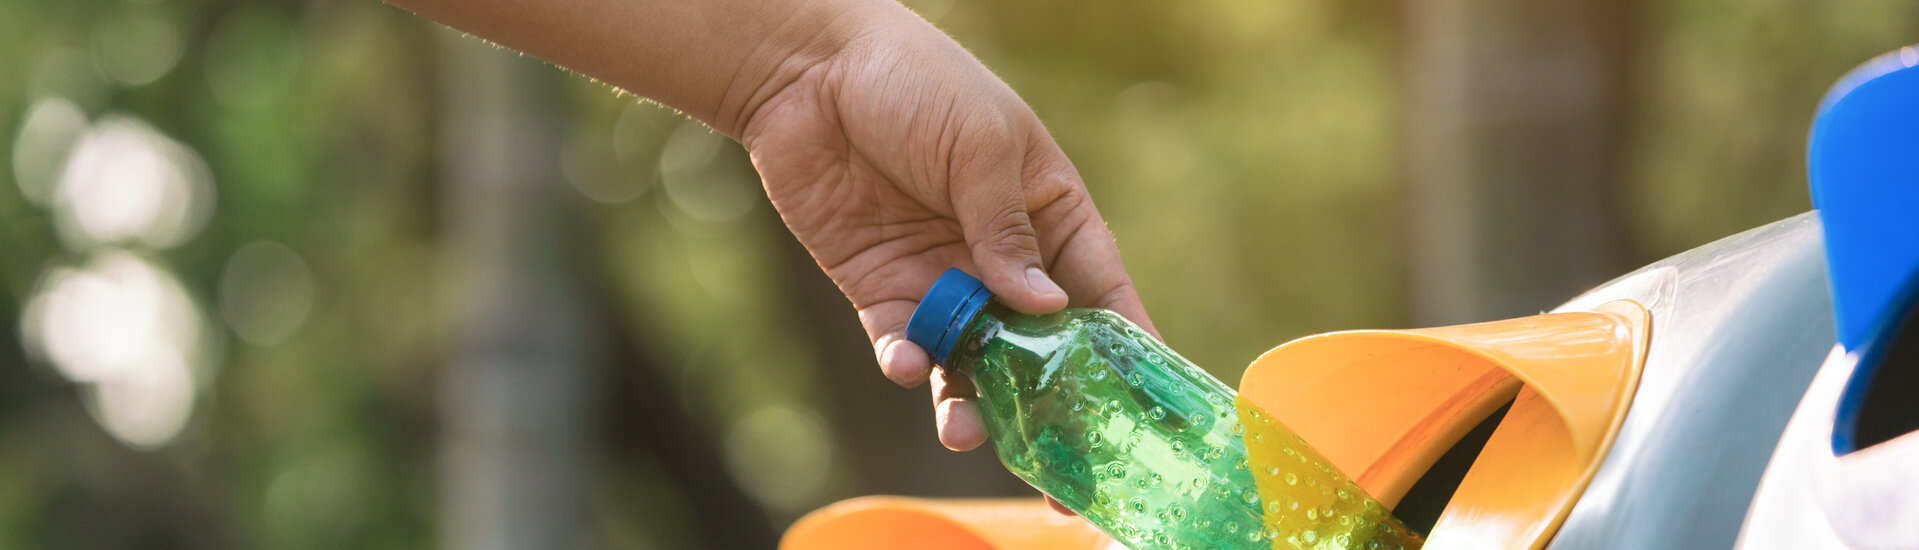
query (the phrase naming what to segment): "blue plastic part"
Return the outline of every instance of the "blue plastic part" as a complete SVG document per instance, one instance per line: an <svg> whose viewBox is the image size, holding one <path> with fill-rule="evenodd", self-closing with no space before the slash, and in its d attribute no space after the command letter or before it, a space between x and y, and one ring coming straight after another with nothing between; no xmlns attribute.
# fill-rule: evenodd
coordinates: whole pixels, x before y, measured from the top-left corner
<svg viewBox="0 0 1919 550"><path fill-rule="evenodd" d="M1919 67L1919 48L1907 47L1872 60L1841 79L1822 101L1809 141L1808 164L1812 200L1822 219L1839 338L1849 351L1858 351L1898 313L1893 310L1919 270Z"/></svg>
<svg viewBox="0 0 1919 550"><path fill-rule="evenodd" d="M1907 47L1878 57L1845 75L1822 100L1809 140L1808 166L1812 200L1822 220L1838 341L1849 351L1862 359L1841 400L1834 435L1835 454L1853 451L1853 423L1890 333L1913 304L1919 272L1919 48Z"/></svg>
<svg viewBox="0 0 1919 550"><path fill-rule="evenodd" d="M980 281L958 269L948 269L939 277L921 300L909 320L906 330L906 338L927 351L934 363L943 365L966 325L993 295L985 287Z"/></svg>

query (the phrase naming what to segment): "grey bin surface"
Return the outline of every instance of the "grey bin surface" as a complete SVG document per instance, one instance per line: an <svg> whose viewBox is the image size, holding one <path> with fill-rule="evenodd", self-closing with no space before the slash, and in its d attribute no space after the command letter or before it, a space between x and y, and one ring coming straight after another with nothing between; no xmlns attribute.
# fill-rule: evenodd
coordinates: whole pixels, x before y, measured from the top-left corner
<svg viewBox="0 0 1919 550"><path fill-rule="evenodd" d="M1730 548L1734 544L1755 489L1786 423L1835 340L1818 216L1808 212L1705 245L1644 267L1575 298L1554 311L1582 311L1614 299L1633 299L1652 313L1650 346L1641 381L1616 439L1595 476L1548 547L1555 549Z"/></svg>

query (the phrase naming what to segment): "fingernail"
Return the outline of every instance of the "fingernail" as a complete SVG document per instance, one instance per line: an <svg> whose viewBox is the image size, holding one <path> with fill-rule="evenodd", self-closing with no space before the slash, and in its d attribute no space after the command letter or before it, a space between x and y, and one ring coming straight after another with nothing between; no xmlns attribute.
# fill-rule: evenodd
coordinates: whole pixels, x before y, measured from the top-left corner
<svg viewBox="0 0 1919 550"><path fill-rule="evenodd" d="M1047 276L1042 270L1037 267L1028 267L1025 272L1026 282L1030 289L1040 294L1055 295L1065 295L1064 291Z"/></svg>

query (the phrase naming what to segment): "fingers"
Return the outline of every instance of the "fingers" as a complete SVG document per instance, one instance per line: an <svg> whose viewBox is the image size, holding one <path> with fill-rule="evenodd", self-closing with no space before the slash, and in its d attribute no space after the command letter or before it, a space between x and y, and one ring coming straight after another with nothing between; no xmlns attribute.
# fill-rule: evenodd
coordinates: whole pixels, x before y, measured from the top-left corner
<svg viewBox="0 0 1919 550"><path fill-rule="evenodd" d="M1013 133L1002 123L961 136L963 145L957 148L952 177L949 187L955 212L982 281L1005 305L1026 313L1048 313L1067 306L1067 294L1045 271L1040 252L1038 234L1027 211L1028 198L1022 183L1025 155L1024 139L1009 138Z"/></svg>
<svg viewBox="0 0 1919 550"><path fill-rule="evenodd" d="M927 353L918 346L907 340L899 333L892 333L882 337L875 345L882 373L890 380L904 388L912 388L926 382L932 367L931 360Z"/></svg>
<svg viewBox="0 0 1919 550"><path fill-rule="evenodd" d="M973 400L975 389L970 380L963 376L948 377L943 370L937 370L931 375L933 396L936 413L936 424L940 441L946 447L955 451L968 451L976 448L985 442L987 435L976 404ZM1059 514L1073 516L1077 514L1049 495L1044 500Z"/></svg>
<svg viewBox="0 0 1919 550"><path fill-rule="evenodd" d="M1063 515L1072 516L1077 516L1076 513L1066 506L1050 496L1045 496L1046 503L1056 512Z"/></svg>
<svg viewBox="0 0 1919 550"><path fill-rule="evenodd" d="M987 437L981 416L974 400L975 389L971 381L963 375L950 375L942 368L931 373L931 388L936 416L936 426L941 444L954 451L969 451L981 445Z"/></svg>
<svg viewBox="0 0 1919 550"><path fill-rule="evenodd" d="M909 388L916 387L926 382L933 365L929 356L925 351L905 338L904 329L917 303L905 300L892 300L867 307L859 312L861 321L874 345L874 352L882 372L888 379L903 387Z"/></svg>
<svg viewBox="0 0 1919 550"><path fill-rule="evenodd" d="M1160 337L1149 317L1122 262L1114 237L1094 205L1077 172L1050 138L1036 136L1034 160L1036 179L1057 181L1068 190L1033 213L1041 247L1051 256L1051 273L1072 298L1072 306L1110 309L1129 319L1156 338Z"/></svg>
<svg viewBox="0 0 1919 550"><path fill-rule="evenodd" d="M1090 306L1114 311L1133 322L1155 339L1164 340L1148 316L1144 306L1129 278L1117 283L1105 292Z"/></svg>

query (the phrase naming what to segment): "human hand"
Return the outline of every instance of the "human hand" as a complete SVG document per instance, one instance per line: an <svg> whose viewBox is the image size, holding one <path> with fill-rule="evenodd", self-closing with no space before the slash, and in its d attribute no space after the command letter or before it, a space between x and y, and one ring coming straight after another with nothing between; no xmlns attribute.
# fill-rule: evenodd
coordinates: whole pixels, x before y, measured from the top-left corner
<svg viewBox="0 0 1919 550"><path fill-rule="evenodd" d="M970 379L933 368L927 353L904 338L904 328L920 297L943 270L955 266L977 275L1005 305L1025 313L1047 313L1070 305L1113 309L1157 336L1124 269L1112 238L1074 168L1034 114L1011 89L950 38L895 3L885 2L888 12L876 14L833 55L793 70L744 121L739 135L785 223L856 307L885 375L905 388L931 381L939 440L954 451L976 448L986 437Z"/></svg>
<svg viewBox="0 0 1919 550"><path fill-rule="evenodd" d="M975 448L986 439L970 380L934 370L926 353L904 338L904 327L919 299L943 269L956 266L977 275L1008 307L1039 314L1071 305L1113 309L1155 335L1106 228L1077 173L1034 114L1015 93L954 41L892 0L565 0L531 3L508 0L387 0L425 16L562 65L682 110L746 145L774 203L788 226L856 307L886 376L908 388L931 380L940 441L956 451Z"/></svg>

